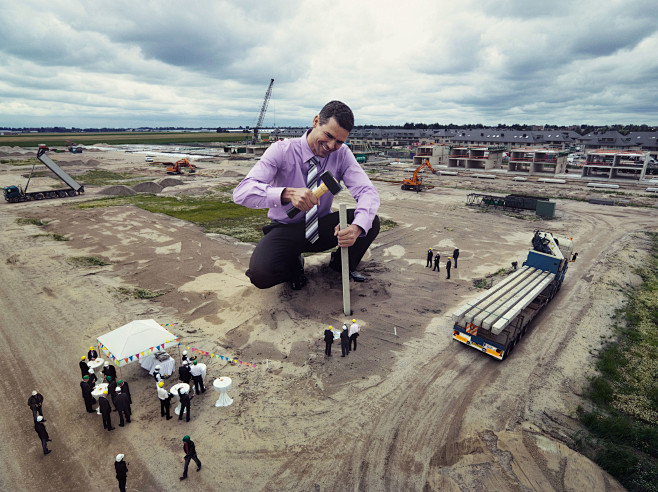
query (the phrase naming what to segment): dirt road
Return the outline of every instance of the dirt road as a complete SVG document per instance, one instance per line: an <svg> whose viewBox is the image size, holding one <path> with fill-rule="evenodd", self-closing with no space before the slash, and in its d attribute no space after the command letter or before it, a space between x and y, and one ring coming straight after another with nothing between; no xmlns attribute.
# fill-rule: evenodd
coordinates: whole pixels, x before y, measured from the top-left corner
<svg viewBox="0 0 658 492"><path fill-rule="evenodd" d="M0 246L0 347L2 434L0 490L104 490L115 485L112 459L121 451L129 463L128 490L174 490L180 486L182 437L188 433L196 443L203 470L191 473L188 485L203 490L622 490L612 478L566 446L576 423L572 420L593 354L612 333L610 316L623 300L623 289L640 281L631 269L647 254L643 231L657 229L656 209L603 207L570 200L557 201L558 217L550 222L536 222L465 208L466 191L439 187L417 195L390 184L378 183L382 199L380 215L400 225L380 235L361 265L370 281L352 285L352 309L362 328L358 349L346 358L323 356L322 330L344 321L340 278L326 267L328 253L307 258L308 286L297 293L284 285L261 292L250 285L243 273L253 246L220 236L206 236L192 224L132 207L82 210L70 207L77 199L0 205L3 236ZM135 363L120 369L133 394L134 422L111 433L104 431L99 417L85 412L80 392L78 361L100 335L131 320L150 318L173 324L184 345L255 362L256 369L207 358L208 383L221 374L233 378L231 407L214 408L216 394L210 391L193 399L191 423L161 420L153 380ZM525 258L534 229L545 228L574 239L579 261L572 263L559 295L540 315L511 358L501 363L451 341L450 311L478 292L472 281ZM26 402L33 388L45 395L44 411L53 453L43 457ZM447 281L444 274L425 268L425 252L431 246L447 259L455 247L460 248L459 266ZM217 163L202 164L193 185L200 189L217 185ZM111 266L75 268L66 258L85 255L103 257ZM119 287L167 291L153 300L133 299L121 293ZM17 217L38 217L49 223L44 227L17 224ZM126 165L117 158L93 157L110 170ZM225 163L233 171L247 172L248 164ZM52 241L53 232L67 237L70 241Z"/></svg>

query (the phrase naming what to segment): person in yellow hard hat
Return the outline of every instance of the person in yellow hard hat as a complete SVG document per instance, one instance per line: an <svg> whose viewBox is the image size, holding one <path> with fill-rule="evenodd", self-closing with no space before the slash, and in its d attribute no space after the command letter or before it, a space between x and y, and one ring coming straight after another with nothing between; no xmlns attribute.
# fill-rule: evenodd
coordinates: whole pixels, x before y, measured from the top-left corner
<svg viewBox="0 0 658 492"><path fill-rule="evenodd" d="M332 326L330 326L324 331L325 351L325 355L330 356L331 356L331 347L334 341L334 335L332 330Z"/></svg>
<svg viewBox="0 0 658 492"><path fill-rule="evenodd" d="M82 355L81 359L80 363L79 363L82 375L81 373L82 378L83 377L88 374L89 369L88 365L86 361L86 357Z"/></svg>
<svg viewBox="0 0 658 492"><path fill-rule="evenodd" d="M451 264L451 259L449 256L447 263L446 262L447 277L445 278L450 279L450 273L452 262Z"/></svg>
<svg viewBox="0 0 658 492"><path fill-rule="evenodd" d="M166 421L172 418L170 415L170 403L172 396L168 391L164 389L164 381L159 381L157 387L158 385L157 391L160 402L161 408L161 417L166 416Z"/></svg>
<svg viewBox="0 0 658 492"><path fill-rule="evenodd" d="M90 361L94 361L97 357L98 359L98 354L94 348L93 346L90 346L87 356Z"/></svg>
<svg viewBox="0 0 658 492"><path fill-rule="evenodd" d="M351 325L349 329L349 344L350 350L356 351L357 345L357 338L359 335L360 328L356 321L356 319L353 319ZM353 349L352 350L352 345L353 345Z"/></svg>
<svg viewBox="0 0 658 492"><path fill-rule="evenodd" d="M111 422L111 408L109 400L107 399L108 391L107 389L103 391L103 395L99 397L98 401L99 403L99 409L102 416L103 423L103 427L109 431L115 430Z"/></svg>

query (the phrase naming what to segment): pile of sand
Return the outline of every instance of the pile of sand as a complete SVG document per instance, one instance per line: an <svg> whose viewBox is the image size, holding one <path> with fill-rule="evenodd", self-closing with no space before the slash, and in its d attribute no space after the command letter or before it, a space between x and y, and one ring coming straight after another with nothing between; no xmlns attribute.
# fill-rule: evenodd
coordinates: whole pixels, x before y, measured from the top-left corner
<svg viewBox="0 0 658 492"><path fill-rule="evenodd" d="M162 191L163 186L154 182L144 182L136 185L132 187L133 191L144 193L151 193L156 194Z"/></svg>
<svg viewBox="0 0 658 492"><path fill-rule="evenodd" d="M125 196L132 195L136 194L136 191L126 186L120 185L111 186L104 189L99 192L99 194L106 195L121 196Z"/></svg>
<svg viewBox="0 0 658 492"><path fill-rule="evenodd" d="M167 177L162 179L156 182L163 188L164 188L172 186L178 186L184 184L181 180L174 178Z"/></svg>

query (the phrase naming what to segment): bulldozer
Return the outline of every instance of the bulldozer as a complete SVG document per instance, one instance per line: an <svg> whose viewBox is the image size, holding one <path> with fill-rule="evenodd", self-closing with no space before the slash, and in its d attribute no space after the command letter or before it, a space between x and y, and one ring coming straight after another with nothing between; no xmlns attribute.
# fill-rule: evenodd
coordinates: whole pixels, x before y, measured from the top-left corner
<svg viewBox="0 0 658 492"><path fill-rule="evenodd" d="M167 174L173 174L178 175L183 174L182 168L188 168L188 174L196 173L196 166L190 163L187 159L184 158L177 161L170 167L166 169Z"/></svg>
<svg viewBox="0 0 658 492"><path fill-rule="evenodd" d="M415 170L413 175L411 179L403 179L401 187L402 190L409 190L418 192L427 189L433 188L435 186L428 186L422 184L422 179L419 174L424 167L428 167L431 172L435 175L436 171L432 167L429 160L425 159L421 165Z"/></svg>

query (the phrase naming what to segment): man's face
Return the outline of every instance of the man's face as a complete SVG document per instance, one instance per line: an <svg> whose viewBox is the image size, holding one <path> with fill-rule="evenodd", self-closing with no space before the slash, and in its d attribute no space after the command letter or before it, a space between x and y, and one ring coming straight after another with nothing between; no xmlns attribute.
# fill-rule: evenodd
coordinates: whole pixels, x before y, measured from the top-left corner
<svg viewBox="0 0 658 492"><path fill-rule="evenodd" d="M330 118L325 124L320 124L319 116L315 116L313 123L313 128L307 137L307 141L314 154L318 157L324 158L337 149L348 139L349 132L340 126L334 117Z"/></svg>

